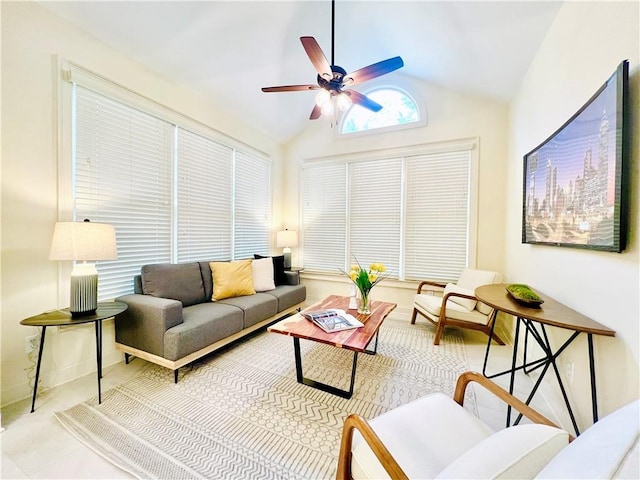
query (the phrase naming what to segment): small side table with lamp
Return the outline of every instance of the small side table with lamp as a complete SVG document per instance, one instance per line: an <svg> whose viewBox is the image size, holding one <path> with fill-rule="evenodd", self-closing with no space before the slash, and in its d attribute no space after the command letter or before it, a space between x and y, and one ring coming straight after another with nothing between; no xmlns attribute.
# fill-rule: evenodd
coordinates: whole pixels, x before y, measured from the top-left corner
<svg viewBox="0 0 640 480"><path fill-rule="evenodd" d="M94 223L87 220L83 222L56 222L50 252L50 260L75 261L74 267L71 273L70 290L70 308L50 311L22 320L21 325L42 327L31 412L34 410L46 330L47 326L67 326L94 322L96 335L96 353L98 384L98 399L101 403L102 349L102 321L119 314L127 309L127 305L121 302L103 302L98 305L98 273L93 262L101 260L116 260L117 256L115 229L112 224Z"/></svg>

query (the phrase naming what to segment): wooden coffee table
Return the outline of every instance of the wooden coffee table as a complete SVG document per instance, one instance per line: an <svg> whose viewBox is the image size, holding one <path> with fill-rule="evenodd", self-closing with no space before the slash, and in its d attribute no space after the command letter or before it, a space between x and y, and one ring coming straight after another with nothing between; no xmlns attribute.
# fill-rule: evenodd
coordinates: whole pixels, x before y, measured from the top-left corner
<svg viewBox="0 0 640 480"><path fill-rule="evenodd" d="M358 353L376 354L379 329L386 317L396 308L397 304L379 301L371 302L371 314L367 315L359 314L354 310L348 310L349 297L333 295L308 307L302 311L312 311L333 308L343 309L358 319L364 326L359 328L330 333L326 332L300 314L296 314L268 327L268 331L293 337L297 382L347 399L352 398L356 371ZM304 377L302 373L302 363L300 349L300 339L318 342L353 351L353 364L349 391L344 390L316 381ZM373 351L366 349L375 336L375 343Z"/></svg>

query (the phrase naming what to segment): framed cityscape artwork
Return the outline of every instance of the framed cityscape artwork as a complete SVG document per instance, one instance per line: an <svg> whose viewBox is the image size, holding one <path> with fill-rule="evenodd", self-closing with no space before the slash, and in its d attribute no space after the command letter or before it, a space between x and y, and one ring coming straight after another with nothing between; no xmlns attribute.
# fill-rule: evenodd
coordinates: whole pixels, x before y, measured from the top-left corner
<svg viewBox="0 0 640 480"><path fill-rule="evenodd" d="M625 248L626 232L627 189L624 174L627 138L625 113L628 94L628 61L623 61L615 72L584 106L559 129L540 145L524 156L523 169L522 243L539 244L620 252Z"/></svg>

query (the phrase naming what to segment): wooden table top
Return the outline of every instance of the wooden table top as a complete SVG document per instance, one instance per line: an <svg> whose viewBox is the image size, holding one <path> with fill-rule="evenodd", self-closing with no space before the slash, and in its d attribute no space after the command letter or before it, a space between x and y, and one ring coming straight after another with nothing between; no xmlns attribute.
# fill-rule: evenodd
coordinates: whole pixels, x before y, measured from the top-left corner
<svg viewBox="0 0 640 480"><path fill-rule="evenodd" d="M119 314L125 311L128 307L127 303L114 301L114 302L99 302L95 314L80 316L72 316L68 308L52 310L22 320L20 324L28 326L65 326L81 324L103 320Z"/></svg>
<svg viewBox="0 0 640 480"><path fill-rule="evenodd" d="M570 308L548 296L534 289L544 302L539 308L524 306L513 299L506 291L507 284L493 284L481 286L475 289L475 296L484 303L496 309L515 316L532 320L545 324L590 334L610 336L615 336L615 331Z"/></svg>
<svg viewBox="0 0 640 480"><path fill-rule="evenodd" d="M268 331L332 345L337 347L359 352L365 351L367 346L375 335L386 317L398 306L394 303L378 301L371 301L371 315L358 314L355 310L348 310L349 297L332 295L304 309L305 312L334 308L343 309L363 323L364 327L328 333L300 314L296 314L268 327Z"/></svg>

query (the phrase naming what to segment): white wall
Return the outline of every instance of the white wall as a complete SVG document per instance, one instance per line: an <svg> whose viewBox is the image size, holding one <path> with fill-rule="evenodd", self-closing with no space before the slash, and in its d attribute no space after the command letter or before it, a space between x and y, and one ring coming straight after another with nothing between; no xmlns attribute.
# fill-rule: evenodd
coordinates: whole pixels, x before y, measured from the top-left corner
<svg viewBox="0 0 640 480"><path fill-rule="evenodd" d="M306 159L356 152L432 143L474 137L479 139L479 170L477 267L504 272L503 254L505 233L504 228L505 183L506 179L507 106L481 98L465 95L412 78L400 77L404 87L426 105L428 124L423 127L349 138L335 138L335 133L328 120L324 118L311 122L299 136L287 146L285 155L287 166L285 182L288 187L285 193L285 217L297 223L299 216L299 165ZM374 288L373 298L398 303L397 313L409 314L416 284L402 284L398 282L384 281ZM328 294L348 294L348 282L342 277L328 278L303 274L308 290L308 300L317 300ZM295 249L293 260L294 266L298 260L299 249Z"/></svg>
<svg viewBox="0 0 640 480"><path fill-rule="evenodd" d="M510 111L509 156L507 181L506 242L506 272L510 280L526 283L617 332L615 338L595 338L599 411L601 416L639 396L638 384L640 291L639 245L640 217L639 199L640 127L640 101L639 2L565 2L529 69ZM522 157L556 130L591 97L624 59L630 60L631 120L632 143L630 151L631 172L630 229L627 250L620 254L521 244ZM586 340L580 337L578 342L560 357L563 375L566 370L566 362L575 363L573 381L568 381L569 393L578 410L578 416L583 427L592 424ZM556 343L568 336L565 332L552 329Z"/></svg>
<svg viewBox="0 0 640 480"><path fill-rule="evenodd" d="M5 405L30 395L28 376L34 374L34 356L30 359L24 352L24 337L36 333L36 329L19 325L20 320L53 308L61 308L68 305L58 305L58 263L47 260L52 231L58 216L56 119L54 55L62 56L171 108L271 155L273 160L274 226L280 223L281 160L282 153L279 145L204 99L161 78L144 67L117 53L84 32L58 18L37 4L30 2L2 2L2 219L1 366L1 404ZM95 342L91 326L57 332L56 328L48 328L42 375L42 389L64 382L95 370ZM123 360L114 349L113 322L107 321L104 330L104 366Z"/></svg>

